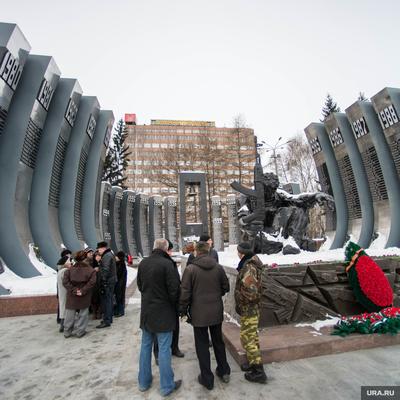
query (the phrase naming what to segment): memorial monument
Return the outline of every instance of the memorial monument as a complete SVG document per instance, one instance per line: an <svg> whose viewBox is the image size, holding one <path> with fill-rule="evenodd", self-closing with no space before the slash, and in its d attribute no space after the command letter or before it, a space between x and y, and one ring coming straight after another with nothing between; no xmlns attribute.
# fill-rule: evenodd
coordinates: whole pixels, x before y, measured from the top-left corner
<svg viewBox="0 0 400 400"><path fill-rule="evenodd" d="M256 253L271 254L281 252L284 243L275 238L279 235L286 239L291 235L300 249L312 251L317 251L316 242L311 238L307 237L307 228L309 221L308 213L310 208L316 204L323 205L333 208L334 204L333 197L325 193L291 195L284 191L278 189L279 185L278 177L273 173L263 173L259 155L254 170L254 189L247 188L235 181L230 185L241 194L240 205L238 212L239 224L242 231L242 240L247 240L253 242L253 248Z"/></svg>

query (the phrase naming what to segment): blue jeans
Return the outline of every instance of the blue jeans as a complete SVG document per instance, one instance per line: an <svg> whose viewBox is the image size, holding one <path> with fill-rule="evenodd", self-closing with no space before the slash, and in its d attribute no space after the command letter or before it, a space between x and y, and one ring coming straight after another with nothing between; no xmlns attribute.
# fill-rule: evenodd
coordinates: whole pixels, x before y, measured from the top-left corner
<svg viewBox="0 0 400 400"><path fill-rule="evenodd" d="M151 364L153 341L153 339L156 335L159 348L159 355L160 387L161 395L165 396L172 392L175 388L174 375L171 365L171 352L172 332L151 333L142 328L142 338L140 355L138 380L139 384L139 390L144 391L150 388L152 381L152 373Z"/></svg>

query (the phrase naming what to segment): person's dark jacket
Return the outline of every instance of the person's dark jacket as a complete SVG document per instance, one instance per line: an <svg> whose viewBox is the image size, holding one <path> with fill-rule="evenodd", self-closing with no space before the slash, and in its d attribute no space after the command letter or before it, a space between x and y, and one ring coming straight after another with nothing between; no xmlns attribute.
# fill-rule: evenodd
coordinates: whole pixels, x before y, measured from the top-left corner
<svg viewBox="0 0 400 400"><path fill-rule="evenodd" d="M111 250L112 249L106 249L102 256L99 266L100 280L102 287L108 287L113 289L116 282L117 282L116 263L115 257Z"/></svg>
<svg viewBox="0 0 400 400"><path fill-rule="evenodd" d="M239 264L234 296L235 296L236 312L241 316L256 316L259 312L259 305L262 294L262 279L263 265L260 259L255 255L250 255L242 258Z"/></svg>
<svg viewBox="0 0 400 400"><path fill-rule="evenodd" d="M194 327L203 327L215 325L222 323L223 319L223 306L222 297L230 290L229 281L222 266L217 263L213 257L208 254L197 256L186 268L182 278L180 304L180 311L183 315L189 307L190 310L191 322Z"/></svg>
<svg viewBox="0 0 400 400"><path fill-rule="evenodd" d="M176 312L179 299L179 290L180 284L177 271L172 260L167 253L159 249L155 249L150 256L142 260L138 267L137 284L141 294L141 306L140 327L152 333L165 332L169 332L175 330L176 320Z"/></svg>
<svg viewBox="0 0 400 400"><path fill-rule="evenodd" d="M116 301L119 303L123 302L125 298L126 285L127 281L127 269L126 264L124 260L120 260L116 262L117 280L117 282L115 288Z"/></svg>
<svg viewBox="0 0 400 400"><path fill-rule="evenodd" d="M211 248L209 254L210 256L214 258L217 263L219 262L219 258L218 253L215 249ZM190 253L190 254L187 261L187 265L191 264L195 258L195 255L192 253Z"/></svg>
<svg viewBox="0 0 400 400"><path fill-rule="evenodd" d="M64 272L63 285L67 290L66 309L72 309L72 310L88 308L91 302L91 297L92 289L96 282L96 273L90 265L82 261L83 262L78 262ZM82 292L82 296L77 295L78 288Z"/></svg>

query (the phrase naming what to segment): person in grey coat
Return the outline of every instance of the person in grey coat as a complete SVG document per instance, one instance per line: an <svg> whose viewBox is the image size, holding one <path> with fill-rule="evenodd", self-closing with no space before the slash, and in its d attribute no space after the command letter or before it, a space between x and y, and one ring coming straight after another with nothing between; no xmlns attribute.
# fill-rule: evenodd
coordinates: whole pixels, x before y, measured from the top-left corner
<svg viewBox="0 0 400 400"><path fill-rule="evenodd" d="M195 257L191 264L187 266L182 277L180 303L180 314L189 316L194 330L195 348L199 363L201 373L198 377L198 382L209 390L213 389L214 383L214 376L211 370L210 359L208 330L210 332L212 343L217 364L216 374L223 382L228 383L230 376L230 367L227 361L225 346L222 336L223 308L222 296L230 290L229 281L224 270L209 253L210 247L208 243L199 241L195 246Z"/></svg>
<svg viewBox="0 0 400 400"><path fill-rule="evenodd" d="M67 290L63 285L63 281L64 275L67 269L71 267L72 264L69 255L64 255L66 256L61 257L57 264L58 271L57 274L57 287L58 299L59 311L60 325L59 332L64 332L64 323L66 306Z"/></svg>
<svg viewBox="0 0 400 400"><path fill-rule="evenodd" d="M99 264L100 284L100 296L103 313L103 320L96 328L100 329L103 328L110 327L113 320L113 297L115 285L117 281L116 264L115 256L110 248L108 248L108 243L104 241L97 244L97 251L101 256L101 260Z"/></svg>

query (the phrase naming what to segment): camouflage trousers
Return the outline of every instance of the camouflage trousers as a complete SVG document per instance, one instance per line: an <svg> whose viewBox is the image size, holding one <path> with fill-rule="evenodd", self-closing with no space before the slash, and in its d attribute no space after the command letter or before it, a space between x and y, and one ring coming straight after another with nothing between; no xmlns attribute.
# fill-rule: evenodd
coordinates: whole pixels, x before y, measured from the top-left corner
<svg viewBox="0 0 400 400"><path fill-rule="evenodd" d="M241 343L247 354L248 363L252 365L257 365L262 364L258 333L259 311L257 311L256 315L250 316L241 316L241 322L240 337Z"/></svg>

